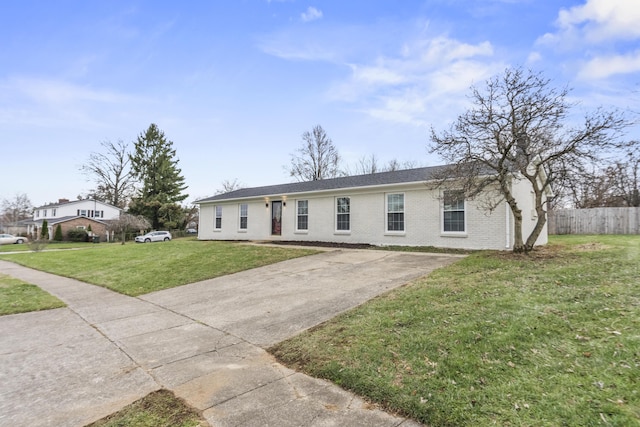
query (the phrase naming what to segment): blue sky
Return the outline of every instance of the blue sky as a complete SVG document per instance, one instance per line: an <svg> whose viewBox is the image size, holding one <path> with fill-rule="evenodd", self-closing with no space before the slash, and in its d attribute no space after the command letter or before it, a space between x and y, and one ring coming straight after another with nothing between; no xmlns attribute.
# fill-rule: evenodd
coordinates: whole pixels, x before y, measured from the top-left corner
<svg viewBox="0 0 640 427"><path fill-rule="evenodd" d="M3 162L0 171L0 199L26 193L35 206L62 198L74 198L92 187L78 169L91 152L101 151L100 142L107 140L131 142L153 122L173 141L188 188L188 201L214 194L224 180L236 179L248 187L291 182L285 169L291 155L301 144L301 134L319 123L332 139L347 166L373 153L382 164L392 159L428 166L440 163L427 152L429 128L443 129L468 107L469 88L513 65L544 72L558 86L569 85L578 113L598 107L640 110L640 8L632 0L453 0L281 1L273 0L149 1L26 0L2 3L0 11L0 142ZM637 139L639 132L632 128L629 137Z"/></svg>

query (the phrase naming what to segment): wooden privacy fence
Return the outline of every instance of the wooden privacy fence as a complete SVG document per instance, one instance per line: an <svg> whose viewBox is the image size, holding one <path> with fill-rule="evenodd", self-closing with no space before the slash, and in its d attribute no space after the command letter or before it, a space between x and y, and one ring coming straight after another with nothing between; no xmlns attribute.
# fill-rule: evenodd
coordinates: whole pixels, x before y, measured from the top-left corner
<svg viewBox="0 0 640 427"><path fill-rule="evenodd" d="M568 209L552 211L548 212L548 230L549 234L640 234L640 207L622 207L618 208L608 207L603 208L581 209Z"/></svg>

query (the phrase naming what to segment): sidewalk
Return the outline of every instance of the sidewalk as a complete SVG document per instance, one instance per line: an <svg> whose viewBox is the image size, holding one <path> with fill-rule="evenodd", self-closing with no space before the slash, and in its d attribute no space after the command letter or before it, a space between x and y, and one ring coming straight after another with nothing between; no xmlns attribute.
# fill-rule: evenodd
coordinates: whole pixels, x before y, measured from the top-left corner
<svg viewBox="0 0 640 427"><path fill-rule="evenodd" d="M326 425L363 426L415 426L419 424L377 410L357 397L328 382L312 378L289 369L276 362L263 348L294 335L372 297L458 259L454 256L364 251L339 251L327 252L134 298L118 294L103 288L0 261L0 271L41 287L67 303L68 308L0 317L0 426L83 426L107 415L159 388L168 388L202 412L212 426L322 426Z"/></svg>

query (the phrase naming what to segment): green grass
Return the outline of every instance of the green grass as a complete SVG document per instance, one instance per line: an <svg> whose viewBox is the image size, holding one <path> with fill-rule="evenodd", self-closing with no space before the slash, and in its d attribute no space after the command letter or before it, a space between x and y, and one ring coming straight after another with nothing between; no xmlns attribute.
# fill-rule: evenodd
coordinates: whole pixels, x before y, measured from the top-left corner
<svg viewBox="0 0 640 427"><path fill-rule="evenodd" d="M37 269L99 285L130 296L135 296L258 267L292 258L308 255L317 252L312 250L267 247L217 241L199 241L191 239L177 239L173 241L144 244L86 244L82 250L12 254L0 255L0 259L8 260Z"/></svg>
<svg viewBox="0 0 640 427"><path fill-rule="evenodd" d="M47 242L36 242L30 241L29 243L21 244L10 244L0 245L0 255L4 252L26 252L34 250L34 248L41 250L68 249L75 248L83 248L90 247L93 243L77 242L57 242L53 241Z"/></svg>
<svg viewBox="0 0 640 427"><path fill-rule="evenodd" d="M640 425L640 236L563 236L551 238L551 245L528 256L491 252L475 253L410 285L380 297L321 326L270 349L283 363L312 375L329 379L388 409L433 426L595 426L600 425L623 426Z"/></svg>
<svg viewBox="0 0 640 427"><path fill-rule="evenodd" d="M65 303L34 285L28 284L19 280L0 273L0 315L6 315L64 307Z"/></svg>
<svg viewBox="0 0 640 427"><path fill-rule="evenodd" d="M170 391L164 390L159 390L128 406L122 410L87 426L89 427L196 427L208 425L197 411L194 410L181 400L175 397Z"/></svg>

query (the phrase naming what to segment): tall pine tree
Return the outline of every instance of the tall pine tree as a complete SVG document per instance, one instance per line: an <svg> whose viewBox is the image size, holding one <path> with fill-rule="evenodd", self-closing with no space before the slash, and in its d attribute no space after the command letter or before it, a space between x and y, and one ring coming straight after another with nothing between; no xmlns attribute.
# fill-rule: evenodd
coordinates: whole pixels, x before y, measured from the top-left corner
<svg viewBox="0 0 640 427"><path fill-rule="evenodd" d="M172 141L166 139L165 135L153 122L147 130L139 135L134 145L134 153L130 155L132 173L141 185L138 195L134 197L128 212L133 215L142 215L149 220L153 229L165 228L169 229L176 228L182 225L183 218L176 216L175 212L180 210L178 203L189 196L183 191L187 188L184 178L181 174Z"/></svg>

